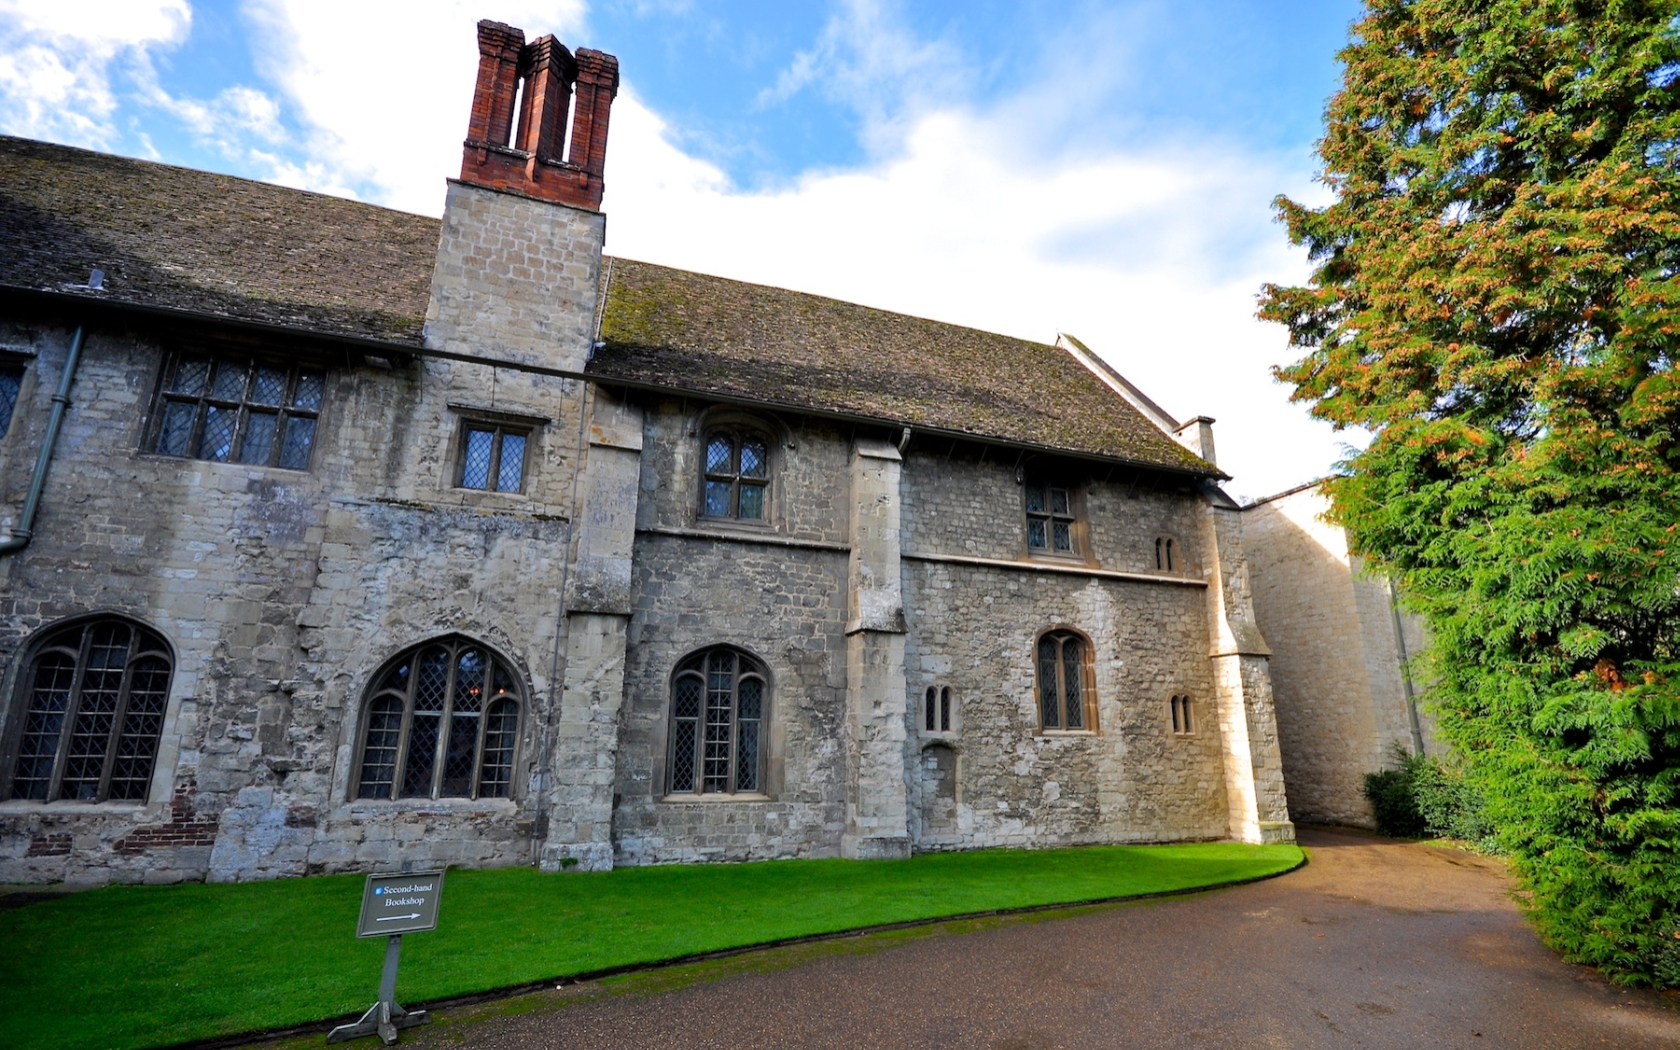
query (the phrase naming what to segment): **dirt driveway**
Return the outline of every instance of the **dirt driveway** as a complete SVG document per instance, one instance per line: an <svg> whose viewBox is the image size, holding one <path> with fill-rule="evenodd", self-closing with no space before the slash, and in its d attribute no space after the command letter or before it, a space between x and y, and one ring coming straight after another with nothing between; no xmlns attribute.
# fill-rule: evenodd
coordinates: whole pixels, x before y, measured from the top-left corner
<svg viewBox="0 0 1680 1050"><path fill-rule="evenodd" d="M534 1048L1047 1048L1557 1047L1680 1048L1680 995L1616 990L1590 971L1564 964L1539 944L1507 898L1501 865L1455 850L1309 828L1300 835L1313 860L1306 868L1275 880L1196 896L809 945L444 1012L437 1025L404 1033L404 1045Z"/></svg>

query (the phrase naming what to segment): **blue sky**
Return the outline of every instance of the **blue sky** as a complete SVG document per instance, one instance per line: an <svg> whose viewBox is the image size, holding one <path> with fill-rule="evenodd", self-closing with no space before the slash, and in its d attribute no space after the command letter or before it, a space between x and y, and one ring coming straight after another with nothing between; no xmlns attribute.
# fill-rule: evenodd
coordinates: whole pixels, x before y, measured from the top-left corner
<svg viewBox="0 0 1680 1050"><path fill-rule="evenodd" d="M1269 200L1279 192L1318 200L1311 150L1356 3L944 2L714 3L679 0L439 0L424 2L289 0L0 0L0 130L237 174L434 214L458 162L475 56L472 23L485 16L618 55L624 76L608 149L609 251L832 295L1045 341L1074 332L1179 416L1211 414L1234 491L1260 496L1325 472L1345 437L1309 420L1269 378L1268 367L1288 357L1281 332L1251 319L1260 281L1301 279L1305 265L1271 220Z"/></svg>

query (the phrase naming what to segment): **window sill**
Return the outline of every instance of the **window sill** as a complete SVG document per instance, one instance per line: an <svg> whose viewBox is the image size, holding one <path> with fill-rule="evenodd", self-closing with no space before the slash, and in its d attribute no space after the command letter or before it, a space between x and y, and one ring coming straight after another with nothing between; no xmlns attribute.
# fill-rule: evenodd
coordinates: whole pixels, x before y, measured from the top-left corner
<svg viewBox="0 0 1680 1050"><path fill-rule="evenodd" d="M1085 738L1096 737L1100 735L1099 731L1083 729L1076 730L1060 729L1042 729L1037 732L1037 736L1043 738Z"/></svg>
<svg viewBox="0 0 1680 1050"><path fill-rule="evenodd" d="M693 804L711 804L745 802L758 803L775 801L771 796L760 793L742 792L733 794L716 792L701 794L668 794L658 799L658 803Z"/></svg>
<svg viewBox="0 0 1680 1050"><path fill-rule="evenodd" d="M47 801L23 799L0 801L0 815L18 813L53 815L118 815L139 813L146 809L148 802L136 800L114 800L103 802L65 801Z"/></svg>
<svg viewBox="0 0 1680 1050"><path fill-rule="evenodd" d="M184 456L178 456L152 451L141 450L134 453L135 458L160 463L171 463L186 467L207 467L217 469L237 470L243 472L278 472L290 475L311 475L311 467L297 468L263 464L249 464L230 461L223 461Z"/></svg>
<svg viewBox="0 0 1680 1050"><path fill-rule="evenodd" d="M397 812L411 813L419 815L458 815L477 812L492 813L496 812L513 813L519 810L519 801L508 798L486 798L482 799L454 798L429 799L415 798L392 799L354 799L344 803L342 808L353 812L360 810L382 814Z"/></svg>

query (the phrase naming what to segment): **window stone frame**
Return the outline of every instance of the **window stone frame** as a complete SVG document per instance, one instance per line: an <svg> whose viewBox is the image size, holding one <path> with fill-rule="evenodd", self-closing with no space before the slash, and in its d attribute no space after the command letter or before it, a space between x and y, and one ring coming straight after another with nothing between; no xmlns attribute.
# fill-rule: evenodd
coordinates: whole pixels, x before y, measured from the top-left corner
<svg viewBox="0 0 1680 1050"><path fill-rule="evenodd" d="M1095 647L1087 634L1068 625L1056 624L1041 631L1033 638L1032 651L1034 713L1037 732L1042 735L1095 735L1100 731L1095 676ZM1046 706L1043 692L1045 679L1042 663L1043 646L1048 639L1056 641L1057 709L1059 725L1045 725ZM1076 641L1080 647L1078 684L1080 692L1078 709L1082 725L1069 727L1066 681L1065 643L1070 640Z"/></svg>
<svg viewBox="0 0 1680 1050"><path fill-rule="evenodd" d="M665 740L663 752L661 801L766 801L769 797L766 781L769 775L774 687L768 663L749 651L735 645L725 643L701 647L686 653L674 663L668 681L664 714ZM705 765L705 721L713 656L726 653L735 656L735 668L731 685L729 734L730 748L726 790L707 789ZM754 679L760 683L753 785L743 789L740 779L741 721L740 714L741 682ZM694 729L694 739L685 748L679 722L690 720L679 716L678 692L684 678L700 679L699 707ZM693 766L685 785L679 783L680 750L689 750Z"/></svg>
<svg viewBox="0 0 1680 1050"><path fill-rule="evenodd" d="M164 354L141 443L142 453L178 460L221 463L240 467L311 472L319 452L332 372L325 362L225 347L189 345ZM205 425L211 408L235 413L234 427L229 436L229 457L222 459L202 455ZM251 431L250 421L254 414L275 416L276 421L264 462L244 462ZM192 405L191 416L182 452L163 449L171 405ZM225 364L243 362L247 371L245 390L238 399L218 395L214 388L216 376ZM255 375L265 369L285 372L284 391L277 404L255 400ZM293 420L310 422L308 445L301 465L282 463ZM200 359L210 364L197 393L172 389L177 384L183 364ZM319 376L319 395L313 406L297 403L304 374Z"/></svg>

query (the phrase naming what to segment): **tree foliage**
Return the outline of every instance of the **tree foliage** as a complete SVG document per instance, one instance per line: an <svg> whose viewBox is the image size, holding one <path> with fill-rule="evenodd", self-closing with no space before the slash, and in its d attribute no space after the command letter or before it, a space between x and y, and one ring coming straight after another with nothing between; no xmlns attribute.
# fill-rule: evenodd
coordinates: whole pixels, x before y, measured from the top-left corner
<svg viewBox="0 0 1680 1050"><path fill-rule="evenodd" d="M1570 958L1599 965L1622 980L1673 980L1667 935L1680 928L1680 392L1680 312L1680 0L1371 0L1343 52L1343 85L1329 103L1320 154L1334 202L1321 209L1277 201L1293 241L1307 247L1315 268L1308 286L1264 288L1260 316L1286 325L1302 358L1275 371L1318 418L1371 430L1374 439L1329 486L1335 514L1356 550L1395 578L1432 630L1433 707L1513 860L1541 933Z"/></svg>

